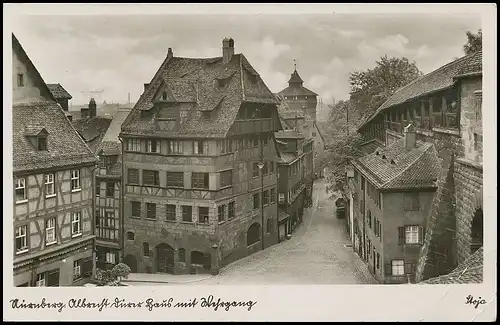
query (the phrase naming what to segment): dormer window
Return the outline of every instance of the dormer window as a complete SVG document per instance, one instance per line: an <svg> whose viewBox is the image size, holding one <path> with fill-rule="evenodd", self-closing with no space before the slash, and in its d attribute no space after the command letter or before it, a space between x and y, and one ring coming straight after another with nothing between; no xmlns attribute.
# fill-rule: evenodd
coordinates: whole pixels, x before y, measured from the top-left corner
<svg viewBox="0 0 500 325"><path fill-rule="evenodd" d="M167 99L167 92L165 91L163 91L161 97L162 100L166 101Z"/></svg>
<svg viewBox="0 0 500 325"><path fill-rule="evenodd" d="M37 150L40 151L47 151L47 137L45 136L38 136L37 139Z"/></svg>
<svg viewBox="0 0 500 325"><path fill-rule="evenodd" d="M393 165L395 165L396 164L394 160L392 160L389 162Z"/></svg>

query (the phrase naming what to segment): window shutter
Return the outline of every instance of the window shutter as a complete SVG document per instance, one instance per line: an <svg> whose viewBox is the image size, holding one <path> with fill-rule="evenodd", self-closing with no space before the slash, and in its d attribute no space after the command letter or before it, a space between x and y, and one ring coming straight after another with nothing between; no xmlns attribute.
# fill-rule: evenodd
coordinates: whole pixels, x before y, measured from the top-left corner
<svg viewBox="0 0 500 325"><path fill-rule="evenodd" d="M391 263L385 263L385 270L384 275L389 276L393 275L392 274Z"/></svg>
<svg viewBox="0 0 500 325"><path fill-rule="evenodd" d="M424 228L422 226L418 226L418 232L419 244L421 244L422 246L424 239Z"/></svg>
<svg viewBox="0 0 500 325"><path fill-rule="evenodd" d="M51 287L55 287L59 286L59 269L55 269L48 272L47 279L47 286Z"/></svg>
<svg viewBox="0 0 500 325"><path fill-rule="evenodd" d="M406 264L405 262L405 274L412 274L412 264L411 262L407 262Z"/></svg>
<svg viewBox="0 0 500 325"><path fill-rule="evenodd" d="M403 245L405 240L405 228L403 227L398 227L398 245Z"/></svg>

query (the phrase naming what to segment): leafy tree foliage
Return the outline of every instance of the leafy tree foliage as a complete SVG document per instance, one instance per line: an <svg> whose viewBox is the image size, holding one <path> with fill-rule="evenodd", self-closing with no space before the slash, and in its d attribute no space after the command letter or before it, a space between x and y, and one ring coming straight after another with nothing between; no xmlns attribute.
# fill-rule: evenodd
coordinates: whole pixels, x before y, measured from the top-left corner
<svg viewBox="0 0 500 325"><path fill-rule="evenodd" d="M483 30L479 29L477 34L475 34L469 31L466 32L467 42L463 47L464 52L466 55L482 50L482 31Z"/></svg>
<svg viewBox="0 0 500 325"><path fill-rule="evenodd" d="M350 91L350 101L353 106L362 116L374 111L392 95L395 91L413 81L422 75L415 62L411 62L405 57L401 58L389 57L386 55L377 60L374 68L363 71L355 71L350 74L349 81L351 86Z"/></svg>

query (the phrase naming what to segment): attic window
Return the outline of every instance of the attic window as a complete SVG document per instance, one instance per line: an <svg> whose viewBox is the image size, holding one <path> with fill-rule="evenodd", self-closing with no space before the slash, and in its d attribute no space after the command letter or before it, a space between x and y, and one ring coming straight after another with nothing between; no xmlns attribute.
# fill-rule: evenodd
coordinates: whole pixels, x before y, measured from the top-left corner
<svg viewBox="0 0 500 325"><path fill-rule="evenodd" d="M382 155L382 159L386 159L386 156L384 155Z"/></svg>
<svg viewBox="0 0 500 325"><path fill-rule="evenodd" d="M47 151L47 138L44 134L43 136L39 135L41 136L37 136L37 150L40 151Z"/></svg>
<svg viewBox="0 0 500 325"><path fill-rule="evenodd" d="M17 74L17 86L20 87L24 87L24 74L20 73L21 74Z"/></svg>
<svg viewBox="0 0 500 325"><path fill-rule="evenodd" d="M161 99L163 100L167 100L167 93L168 92L164 91L162 93Z"/></svg>
<svg viewBox="0 0 500 325"><path fill-rule="evenodd" d="M376 155L379 155L379 151L376 151Z"/></svg>
<svg viewBox="0 0 500 325"><path fill-rule="evenodd" d="M394 160L392 160L389 162L393 165L395 165L396 164Z"/></svg>

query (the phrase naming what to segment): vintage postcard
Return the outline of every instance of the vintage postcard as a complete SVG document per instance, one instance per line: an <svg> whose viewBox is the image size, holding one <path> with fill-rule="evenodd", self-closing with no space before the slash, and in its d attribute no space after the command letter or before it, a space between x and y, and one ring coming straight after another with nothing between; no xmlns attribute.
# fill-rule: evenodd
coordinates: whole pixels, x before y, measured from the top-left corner
<svg viewBox="0 0 500 325"><path fill-rule="evenodd" d="M4 320L307 321L491 321L496 320L496 5L490 4L65 4L4 4L4 235Z"/></svg>

